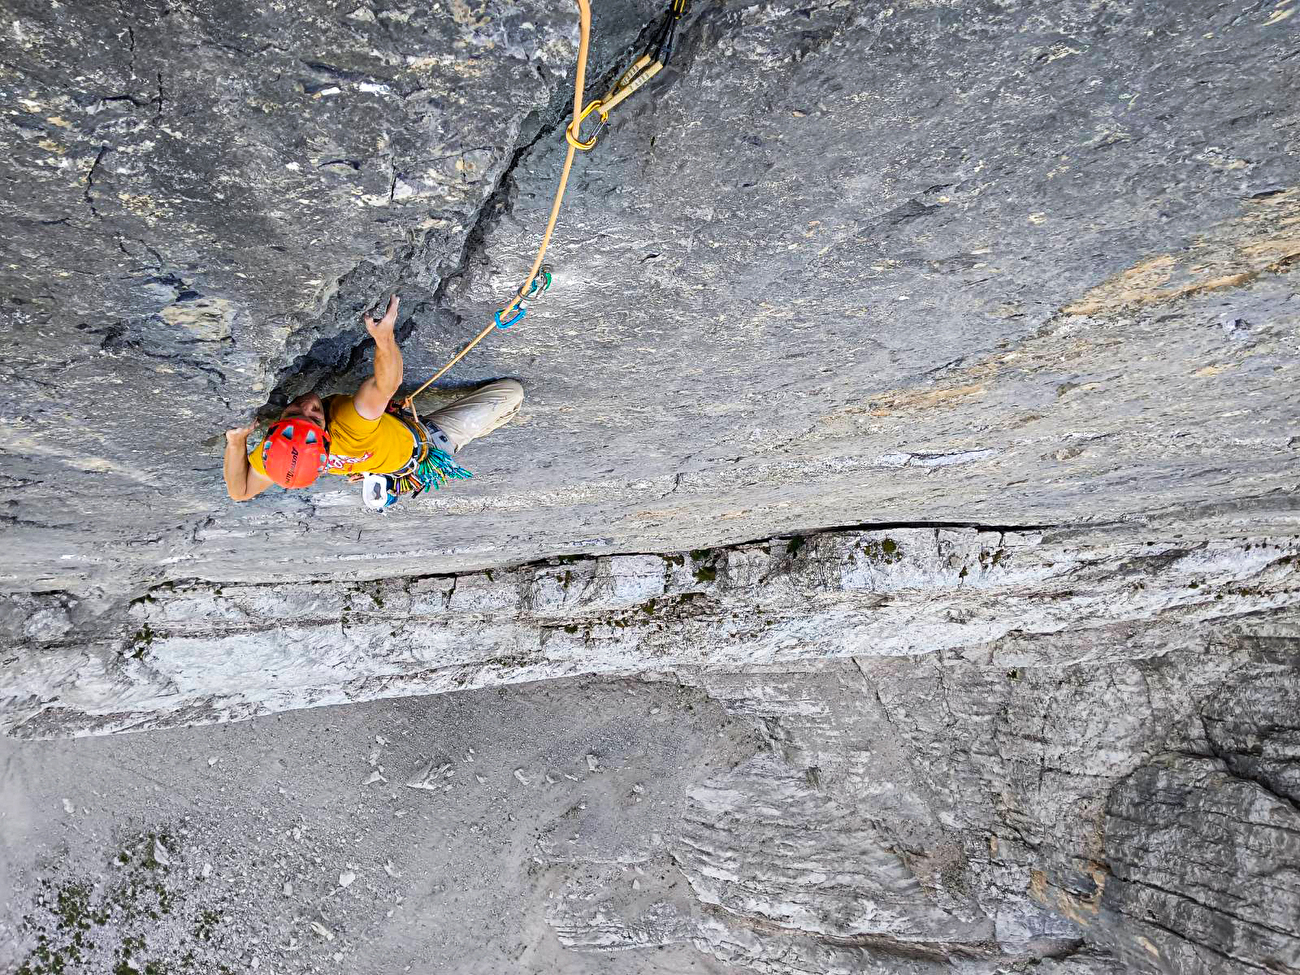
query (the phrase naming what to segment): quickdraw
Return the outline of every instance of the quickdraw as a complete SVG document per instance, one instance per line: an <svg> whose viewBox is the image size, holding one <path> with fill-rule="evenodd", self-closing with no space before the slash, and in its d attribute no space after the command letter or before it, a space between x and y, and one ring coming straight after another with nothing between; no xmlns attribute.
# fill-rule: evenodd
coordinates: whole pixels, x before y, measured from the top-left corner
<svg viewBox="0 0 1300 975"><path fill-rule="evenodd" d="M610 111L643 86L665 67L671 55L679 23L687 11L689 0L671 0L663 22L654 33L651 45L615 82L609 92L584 107L586 70L589 47L591 17L590 0L576 0L579 9L580 33L575 79L573 118L566 127L565 134L569 147L561 172L548 221L537 253L525 283L506 306L496 312L491 322L426 382L404 400L404 405L418 422L414 403L417 396L445 374L493 330L505 330L522 321L526 314L525 303L549 290L552 280L550 269L542 264L556 225L576 152L592 150L607 124ZM602 118L596 134L584 142L579 133L582 122L594 112Z"/></svg>
<svg viewBox="0 0 1300 975"><path fill-rule="evenodd" d="M504 310L498 310L495 315L495 327L500 330L507 330L526 316L526 308L521 304L514 315L507 321L503 322L501 316Z"/></svg>
<svg viewBox="0 0 1300 975"><path fill-rule="evenodd" d="M663 22L653 36L649 49L638 57L618 78L606 94L588 104L566 130L566 137L571 144L582 150L592 150L607 126L610 112L646 84L669 63L681 19L689 9L688 0L671 0ZM600 114L600 126L588 141L580 141L581 124L593 112Z"/></svg>
<svg viewBox="0 0 1300 975"><path fill-rule="evenodd" d="M502 322L502 316L506 313L506 309L501 309L496 312L494 320L495 327L500 330L507 330L525 317L527 311L525 303L543 295L549 290L553 279L550 267L545 264L533 279L523 297L518 299L518 308L515 314L506 321Z"/></svg>

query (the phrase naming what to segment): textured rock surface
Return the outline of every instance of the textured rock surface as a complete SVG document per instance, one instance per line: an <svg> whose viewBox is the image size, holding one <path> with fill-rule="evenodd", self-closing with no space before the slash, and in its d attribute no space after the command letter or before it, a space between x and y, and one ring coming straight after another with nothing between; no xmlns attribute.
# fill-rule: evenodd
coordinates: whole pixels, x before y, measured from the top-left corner
<svg viewBox="0 0 1300 975"><path fill-rule="evenodd" d="M1296 923L1297 866L1300 862L1300 769L1296 745L1300 732L1299 683L1292 658L1289 667L1247 683L1238 678L1214 694L1164 753L1134 772L1112 796L1106 819L1106 846L1114 876L1102 903L1140 935L1120 947L1135 969L1153 969L1161 958L1181 972L1213 972L1232 966L1243 970L1300 971L1300 940ZM1195 861L1198 871L1183 869L1185 861Z"/></svg>
<svg viewBox="0 0 1300 975"><path fill-rule="evenodd" d="M1271 619L1190 626L1134 626L1007 637L984 653L828 660L726 671L700 670L659 681L567 681L275 715L239 724L57 742L1 742L0 967L29 956L43 934L51 952L75 941L67 903L87 903L81 942L86 971L109 971L140 934L148 947L134 956L180 971L249 970L304 972L336 964L356 972L507 970L542 973L930 973L1085 975L1288 972L1295 969L1294 887L1300 819L1294 803L1300 616L1292 609ZM163 837L166 868L150 862L153 837Z"/></svg>
<svg viewBox="0 0 1300 975"><path fill-rule="evenodd" d="M1233 628L1208 627L1195 638L1178 629L1059 635L1006 641L989 656L865 659L743 674L703 674L691 681L760 729L762 747L750 758L693 787L664 856L689 882L692 899L630 897L615 884L575 879L555 913L560 940L582 950L687 943L742 971L1018 971L1031 958L1059 959L1041 970L1065 972L1284 972L1296 969L1295 878L1300 811L1272 784L1234 772L1234 762L1268 763L1275 782L1294 775L1297 638L1245 639ZM1175 756L1187 726L1214 728L1199 757ZM1113 656L1073 664L1060 661L1101 643Z"/></svg>
<svg viewBox="0 0 1300 975"><path fill-rule="evenodd" d="M672 67L617 114L600 147L579 160L553 252L557 286L510 335L495 336L452 374L457 385L513 374L529 391L519 420L465 453L476 480L372 518L339 484L233 505L220 485L221 430L306 388L351 389L369 367L359 313L399 291L408 379L419 381L480 326L526 271L564 150L559 130L577 38L571 10L538 0L118 5L9 3L3 22L2 293L0 723L19 737L65 736L245 718L272 711L583 674L647 676L655 704L604 752L575 750L626 711L563 687L547 693L564 720L532 724L541 758L516 741L495 755L506 788L532 788L521 827L461 777L470 821L442 808L405 889L369 862L372 909L340 940L397 960L441 930L500 920L504 895L526 905L498 951L443 938L459 970L800 972L1289 973L1298 972L1297 541L1300 189L1296 176L1300 17L1283 1L697 2ZM250 939L289 938L274 970L306 970L335 958L305 922L329 920L332 881L312 911L235 913L207 961L243 968ZM658 0L598 2L592 91L625 62ZM254 828L245 811L203 816L171 879L204 880L199 857ZM244 891L266 904L263 858L301 859L282 836L230 854ZM400 759L425 798L458 761L446 734ZM10 884L18 899L2 921L20 963L49 907ZM107 841L67 833L62 881L139 827L119 818ZM364 820L400 849L384 802L331 807L339 835ZM493 837L504 881L449 849L442 836ZM414 925L392 940L378 903L420 894ZM454 908L441 902L443 868L494 894ZM5 796L42 788L20 760L4 762ZM200 885L173 893L200 912L232 903ZM93 742L81 754L143 758L155 746ZM286 742L241 731L249 767ZM266 781L264 803L282 833L297 815ZM206 752L221 730L158 731ZM152 930L181 965L188 927ZM16 755L76 755L66 743L21 743ZM295 752L334 771L334 749ZM120 787L88 774L94 802ZM283 718L312 730L323 713Z"/></svg>
<svg viewBox="0 0 1300 975"><path fill-rule="evenodd" d="M10 731L30 735L96 732L243 717L268 711L590 673L625 674L703 665L733 667L834 656L877 657L952 652L978 656L1011 635L1100 630L1119 624L1196 625L1254 617L1300 605L1300 544L1291 538L1168 543L1122 533L1031 533L902 529L889 531L829 533L685 554L572 559L503 571L349 584L163 586L136 600L115 634L102 618L68 632L57 601L33 613L27 599L10 608L13 635L29 637L10 661L1 714ZM55 620L33 640L33 620Z"/></svg>
<svg viewBox="0 0 1300 975"><path fill-rule="evenodd" d="M551 108L562 106L575 27L563 5L522 2L402 7L301 2L258 13L242 6L15 7L6 41L6 233L12 256L2 269L11 350L5 358L6 587L115 599L163 579L256 580L385 576L509 564L567 552L674 550L875 520L1044 524L1278 497L1295 488L1297 452L1295 158L1297 19L1267 3L899 3L698 3L672 69L618 113L604 142L580 161L554 250L558 286L520 329L493 339L453 374L459 384L508 373L524 380L530 399L520 422L466 452L478 480L376 519L363 518L350 487L229 504L219 481L219 431L265 400L300 364L326 388L350 385L368 360L356 316L394 287L406 297L408 377L422 377L474 331L526 269L563 151ZM594 73L608 69L659 4L598 3Z"/></svg>

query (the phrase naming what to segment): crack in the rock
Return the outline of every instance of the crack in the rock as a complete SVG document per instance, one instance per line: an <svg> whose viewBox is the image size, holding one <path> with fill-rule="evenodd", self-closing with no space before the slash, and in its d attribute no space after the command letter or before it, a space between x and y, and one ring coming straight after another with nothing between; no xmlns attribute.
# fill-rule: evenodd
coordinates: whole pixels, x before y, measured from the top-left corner
<svg viewBox="0 0 1300 975"><path fill-rule="evenodd" d="M120 232L115 232L113 239L122 253L133 260L139 260L138 255L133 254L126 246L126 240L134 243L143 248L154 261L153 271L158 274L162 274L165 263L160 253L153 247L146 242L138 238L130 237Z"/></svg>
<svg viewBox="0 0 1300 975"><path fill-rule="evenodd" d="M1283 930L1256 919L1247 918L1221 905L1208 904L1183 891L1175 891L1145 879L1130 876L1120 878L1123 883L1134 885L1189 903L1211 914L1220 914L1249 927L1256 927L1287 938L1292 937L1292 932Z"/></svg>
<svg viewBox="0 0 1300 975"><path fill-rule="evenodd" d="M160 252L143 240L138 238L127 238L140 245L152 256L156 263L158 272L162 272L165 262Z"/></svg>
<svg viewBox="0 0 1300 975"><path fill-rule="evenodd" d="M1189 936L1152 917L1141 917L1126 911L1120 911L1122 915L1141 924L1145 924L1164 932L1196 948L1202 949L1222 959L1246 965L1262 971L1269 971L1266 967L1250 960L1223 951Z"/></svg>
<svg viewBox="0 0 1300 975"><path fill-rule="evenodd" d="M300 63L310 70L326 76L334 80L349 81L378 81L391 84L393 79L386 76L376 75L372 73L338 67L324 62L310 60L299 58Z"/></svg>
<svg viewBox="0 0 1300 975"><path fill-rule="evenodd" d="M94 184L94 176L105 155L110 151L110 146L103 144L100 148L84 179L85 187L83 194L84 199L94 217L102 220L103 218L96 208L92 191Z"/></svg>
<svg viewBox="0 0 1300 975"><path fill-rule="evenodd" d="M297 53L295 49L283 47L271 42L266 42L254 49L243 48L238 45L204 38L195 43L181 43L182 49L192 50L206 47L238 54L247 57L253 57L264 53L270 49L282 54L293 55Z"/></svg>
<svg viewBox="0 0 1300 975"><path fill-rule="evenodd" d="M130 94L116 94L101 96L99 100L101 105L112 102L128 102L133 106L137 108L143 108L153 103L152 99L144 100Z"/></svg>
<svg viewBox="0 0 1300 975"><path fill-rule="evenodd" d="M165 95L163 75L160 70L157 74L157 94L156 98L150 99L151 103L156 101L157 109L154 124L161 124L161 120L165 102Z"/></svg>
<svg viewBox="0 0 1300 975"><path fill-rule="evenodd" d="M124 331L114 335L110 335L102 344L103 351L112 354L123 349L130 349L134 354L164 362L184 365L207 375L210 380L214 379L223 386L227 380L225 372L205 361L190 357L152 350L139 340L122 338Z"/></svg>
<svg viewBox="0 0 1300 975"><path fill-rule="evenodd" d="M1239 768L1234 761L1235 755L1231 752L1224 749L1209 735L1207 727L1206 740L1214 757L1222 763L1225 772L1237 780L1255 785L1277 801L1288 806L1300 815L1300 802L1288 795L1282 793L1264 776Z"/></svg>
<svg viewBox="0 0 1300 975"><path fill-rule="evenodd" d="M438 271L438 281L428 301L421 304L435 317L450 315L459 323L460 319L449 297L450 287L463 280L471 265L488 250L487 239L500 220L512 212L517 170L530 151L543 139L562 130L569 108L573 90L567 82L556 87L544 106L528 111L521 120L518 137L507 162L484 199L471 214L458 257L450 269ZM357 367L372 341L365 335L348 338L353 329L331 335L319 335L309 348L277 371L277 382L258 414L306 389L299 375L315 362L326 367L310 384L317 386L349 373ZM587 87L594 92L604 90L620 70L628 51L635 50L656 22L645 25L636 40L608 60L609 64L590 72ZM341 81L377 78L390 84L391 80L319 62L299 59L307 69ZM415 332L414 314L399 328L398 341L405 341ZM393 262L400 264L414 255L418 245L412 242L405 253L397 256ZM394 202L397 177L395 162L388 196L390 204ZM306 324L301 331L310 332L317 322ZM339 279L341 292L350 273ZM350 343L350 352L342 349Z"/></svg>
<svg viewBox="0 0 1300 975"><path fill-rule="evenodd" d="M117 0L117 6L124 23L128 38L128 50L129 58L127 68L128 74L134 76L134 69L136 46L136 41L133 28L130 21L130 15L125 0Z"/></svg>
<svg viewBox="0 0 1300 975"><path fill-rule="evenodd" d="M511 158L471 220L456 263L449 271L440 272L438 283L427 302L422 302L420 307L429 307L435 315L448 310L447 292L451 283L463 277L488 225L494 225L501 214L492 212L510 192L513 173L523 155L547 133L546 125L541 125L538 132L512 151ZM349 340L345 333L331 337L321 335L306 352L295 358L291 364L279 371L280 377L260 413L279 401L288 400L301 384L297 381L303 370L323 355L329 356L327 372L316 379L315 385L328 382L333 377L347 374L359 365L372 340L363 335ZM399 341L405 341L414 333L413 315L399 331ZM558 113L565 90L561 89L552 98L547 110ZM393 203L398 175L394 164L390 179L389 202ZM412 243L398 261L409 259L418 245ZM540 113L535 109L525 116L521 129ZM340 284L340 293L347 278L346 274ZM342 351L345 345L352 346L347 352Z"/></svg>

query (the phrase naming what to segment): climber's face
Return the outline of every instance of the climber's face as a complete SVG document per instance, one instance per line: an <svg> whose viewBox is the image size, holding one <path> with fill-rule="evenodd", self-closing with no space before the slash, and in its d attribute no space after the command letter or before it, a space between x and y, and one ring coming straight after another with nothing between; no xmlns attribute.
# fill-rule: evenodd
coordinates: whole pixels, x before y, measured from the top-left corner
<svg viewBox="0 0 1300 975"><path fill-rule="evenodd" d="M323 428L326 426L326 413L322 398L313 392L300 396L291 402L281 414L280 419L302 417Z"/></svg>

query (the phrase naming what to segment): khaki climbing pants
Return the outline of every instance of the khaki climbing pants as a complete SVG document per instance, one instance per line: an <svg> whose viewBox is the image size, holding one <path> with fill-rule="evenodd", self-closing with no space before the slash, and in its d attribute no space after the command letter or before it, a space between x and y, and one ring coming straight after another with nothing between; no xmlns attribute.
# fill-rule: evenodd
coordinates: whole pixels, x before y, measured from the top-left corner
<svg viewBox="0 0 1300 975"><path fill-rule="evenodd" d="M454 451L459 451L470 442L499 428L513 418L522 404L524 393L522 385L514 379L501 379L490 382L464 397L432 413L419 417L424 423L434 425L444 432L450 440Z"/></svg>

